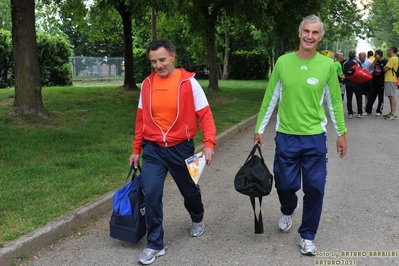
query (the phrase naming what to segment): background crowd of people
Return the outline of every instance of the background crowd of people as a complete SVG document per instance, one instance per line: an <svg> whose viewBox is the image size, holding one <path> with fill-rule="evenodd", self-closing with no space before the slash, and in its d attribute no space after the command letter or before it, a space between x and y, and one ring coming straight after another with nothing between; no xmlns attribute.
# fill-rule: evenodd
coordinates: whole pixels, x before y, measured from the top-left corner
<svg viewBox="0 0 399 266"><path fill-rule="evenodd" d="M359 52L357 55L355 50L349 51L346 61L342 52L335 52L335 62L338 79L340 83L342 98L343 100L346 92L347 100L347 114L349 119L353 119L353 114L357 112L357 117L362 118L367 115L372 115L372 110L375 109L375 116L382 116L388 120L397 120L395 91L399 86L399 79L395 73L398 68L398 52L397 47L393 46L386 51L387 57L384 57L384 52L380 50L364 52ZM372 76L371 80L361 84L345 79L349 71L355 64L369 72ZM390 108L390 112L383 116L384 102L384 96L388 97ZM353 95L355 95L356 101L356 111L352 107ZM378 98L377 106L373 105Z"/></svg>

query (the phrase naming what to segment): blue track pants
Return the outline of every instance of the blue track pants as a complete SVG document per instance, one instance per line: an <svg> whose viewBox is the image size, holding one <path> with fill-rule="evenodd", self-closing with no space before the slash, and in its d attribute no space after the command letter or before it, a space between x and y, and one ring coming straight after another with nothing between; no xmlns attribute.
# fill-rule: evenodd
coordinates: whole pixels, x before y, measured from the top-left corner
<svg viewBox="0 0 399 266"><path fill-rule="evenodd" d="M165 247L163 240L164 232L162 224L163 220L163 205L162 201L164 186L164 182L168 171L169 171L177 185L181 194L184 199L184 205L191 217L192 222L198 223L202 221L204 213L204 208L202 202L200 188L192 180L185 164L185 159L193 155L194 151L194 145L193 141L186 141L171 147L163 147L155 143L144 140L142 143L143 147L142 156L142 170L141 174L143 183L143 188L145 195L145 209L147 233L147 247L152 249L159 250Z"/></svg>
<svg viewBox="0 0 399 266"><path fill-rule="evenodd" d="M304 195L303 202L303 207L302 222L298 230L302 238L310 240L314 240L319 224L321 215L327 172L327 141L325 133L316 135L306 136L299 136L286 134L277 132L275 139L276 149L274 164L274 171L275 183L281 206L281 212L286 215L291 215L299 202L296 193L301 187L301 180L302 182Z"/></svg>

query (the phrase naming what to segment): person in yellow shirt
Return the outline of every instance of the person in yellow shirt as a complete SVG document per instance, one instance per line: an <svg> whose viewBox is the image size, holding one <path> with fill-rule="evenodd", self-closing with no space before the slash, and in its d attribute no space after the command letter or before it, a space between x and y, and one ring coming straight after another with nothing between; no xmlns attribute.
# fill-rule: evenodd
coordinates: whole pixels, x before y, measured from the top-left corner
<svg viewBox="0 0 399 266"><path fill-rule="evenodd" d="M387 120L395 120L397 119L396 108L396 104L395 91L396 87L397 79L395 72L398 68L398 58L396 54L397 52L397 47L393 46L387 51L387 53L389 57L388 63L385 65L383 69L385 73L384 78L384 84L385 94L388 98L390 103L391 111L388 115L384 115L383 117Z"/></svg>
<svg viewBox="0 0 399 266"><path fill-rule="evenodd" d="M374 52L371 50L367 52L367 57L370 61L374 62L375 61Z"/></svg>

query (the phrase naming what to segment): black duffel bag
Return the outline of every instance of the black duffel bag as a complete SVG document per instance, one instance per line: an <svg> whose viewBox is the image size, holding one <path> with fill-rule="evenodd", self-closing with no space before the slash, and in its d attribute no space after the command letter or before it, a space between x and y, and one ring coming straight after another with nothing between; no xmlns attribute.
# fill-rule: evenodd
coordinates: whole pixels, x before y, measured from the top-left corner
<svg viewBox="0 0 399 266"><path fill-rule="evenodd" d="M256 197L261 197L269 195L272 189L273 181L273 177L265 163L262 155L261 150L259 145L255 145L250 153L243 166L240 168L235 177L234 184L236 190L241 193L249 196ZM258 150L260 157L254 154Z"/></svg>
<svg viewBox="0 0 399 266"><path fill-rule="evenodd" d="M237 191L242 194L247 195L251 198L250 199L254 213L255 230L255 234L260 234L264 232L263 227L263 222L261 210L262 201L262 197L269 195L272 189L273 183L273 176L270 172L264 161L261 151L260 146L256 144L253 148L245 162L243 166L239 170L236 175L234 181L234 186ZM260 208L259 214L257 219L255 208L255 200L256 196L259 200ZM261 157L254 155L257 149Z"/></svg>

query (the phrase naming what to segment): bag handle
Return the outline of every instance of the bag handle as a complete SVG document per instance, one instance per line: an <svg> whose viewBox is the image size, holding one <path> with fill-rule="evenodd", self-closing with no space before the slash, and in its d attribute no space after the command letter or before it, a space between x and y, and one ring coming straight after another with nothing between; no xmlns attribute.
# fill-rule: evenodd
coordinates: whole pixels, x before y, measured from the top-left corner
<svg viewBox="0 0 399 266"><path fill-rule="evenodd" d="M255 144L249 155L246 160L244 164L246 164L251 158L251 157L255 154L256 150L257 149L259 153L262 160L262 161L264 160L261 150L260 145L256 144Z"/></svg>
<svg viewBox="0 0 399 266"><path fill-rule="evenodd" d="M137 168L134 167L134 164L132 164L127 176L127 177L125 181L125 185L124 185L125 187L128 182L129 178L133 171L133 173L131 181L135 180L135 182L136 188L140 189L141 187L140 182L136 179L139 179L135 177L137 177L137 170L141 173L142 170L139 164Z"/></svg>

